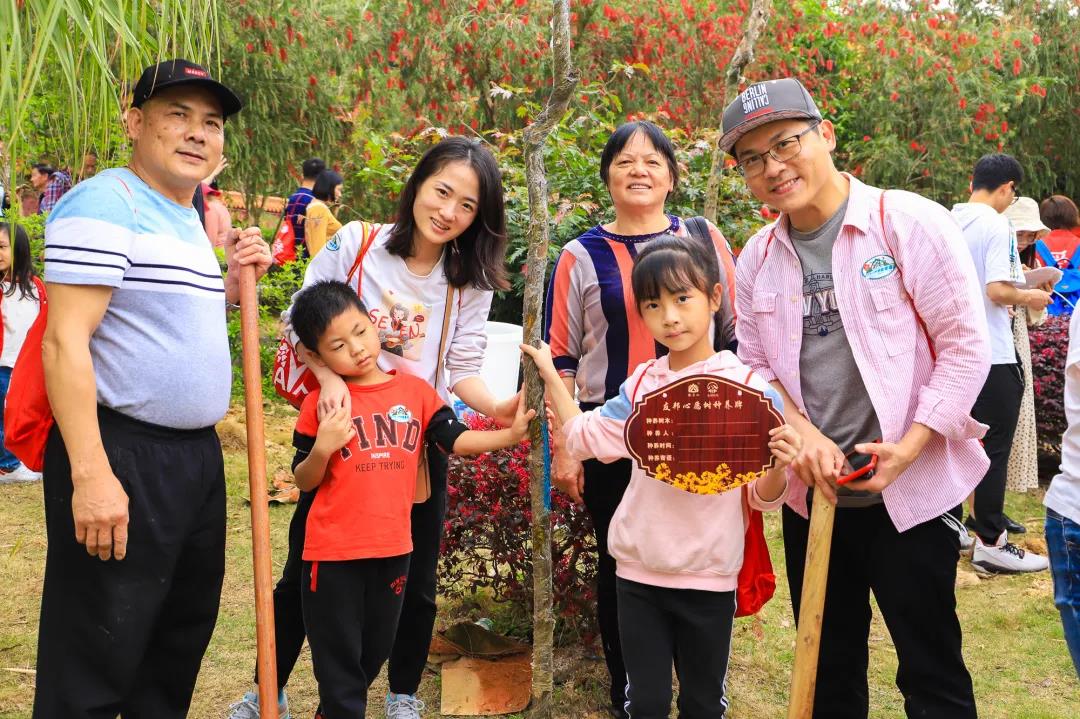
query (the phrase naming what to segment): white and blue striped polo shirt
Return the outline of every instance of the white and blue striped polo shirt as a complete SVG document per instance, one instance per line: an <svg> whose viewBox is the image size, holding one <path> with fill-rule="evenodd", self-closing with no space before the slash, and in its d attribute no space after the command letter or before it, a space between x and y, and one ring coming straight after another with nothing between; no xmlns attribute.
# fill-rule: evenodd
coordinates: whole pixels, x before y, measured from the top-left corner
<svg viewBox="0 0 1080 719"><path fill-rule="evenodd" d="M53 209L46 224L45 277L47 283L108 286L114 288L109 306L89 345L96 375L98 403L136 419L178 429L193 429L213 425L224 416L230 400L231 366L226 329L224 284L219 265L195 210L170 201L125 168L110 169L74 186Z"/></svg>

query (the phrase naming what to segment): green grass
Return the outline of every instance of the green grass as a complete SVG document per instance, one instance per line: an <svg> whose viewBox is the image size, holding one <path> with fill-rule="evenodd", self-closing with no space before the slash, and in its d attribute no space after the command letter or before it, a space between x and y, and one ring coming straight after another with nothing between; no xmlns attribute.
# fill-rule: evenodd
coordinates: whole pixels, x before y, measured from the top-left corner
<svg viewBox="0 0 1080 719"><path fill-rule="evenodd" d="M973 677L981 716L985 719L1073 719L1080 715L1080 686L1070 662L1052 596L1051 577L1045 573L1015 577L997 577L958 590L965 656ZM40 485L0 487L0 708L0 719L23 719L30 716L39 600L46 546ZM237 432L235 421L223 430L228 481L228 562L219 621L204 662L190 715L194 719L222 719L229 704L250 688L255 651L253 598L246 468L244 451L229 437ZM736 620L729 681L732 708L728 715L737 719L770 719L784 716L794 640L788 589L784 579L778 514L767 516L767 529L779 583L776 596L757 617ZM606 694L604 666L594 647L573 646L557 652L555 699L559 718L597 717ZM886 719L903 716L902 699L894 684L896 657L885 625L876 617L871 633L871 718ZM318 701L306 648L288 689L294 717L307 719ZM290 420L287 411L273 410L268 429L268 461L271 473L288 467ZM1035 543L1042 535L1040 495L1008 495L1008 514L1025 522ZM270 509L275 572L279 572L285 556L286 531L293 507L273 505ZM420 695L438 717L439 674L426 673ZM440 606L440 620L475 610L472 605ZM374 705L367 716L378 716L385 683L381 677L371 693ZM961 571L971 571L967 560L962 560ZM500 611L487 604L482 612Z"/></svg>

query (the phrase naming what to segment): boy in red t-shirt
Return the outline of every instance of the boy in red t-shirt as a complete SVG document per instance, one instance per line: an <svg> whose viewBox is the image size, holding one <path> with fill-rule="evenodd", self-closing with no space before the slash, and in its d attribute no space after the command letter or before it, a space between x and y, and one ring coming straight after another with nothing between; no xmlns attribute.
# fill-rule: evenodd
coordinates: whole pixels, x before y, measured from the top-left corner
<svg viewBox="0 0 1080 719"><path fill-rule="evenodd" d="M342 282L320 282L300 292L295 301L290 320L302 344L312 352L311 360L324 365L345 379L351 391L352 417L342 407L317 420L318 390L304 399L294 435L295 456L293 463L296 484L303 492L318 489L308 517L303 555L302 586L303 615L325 719L365 717L367 690L391 652L401 608L411 550L410 514L415 494L418 459L426 440L448 453L471 455L516 445L525 436L534 411L524 412L520 405L512 427L488 432L467 430L429 384L412 375L383 372L377 365L380 346L378 333L356 293Z"/></svg>

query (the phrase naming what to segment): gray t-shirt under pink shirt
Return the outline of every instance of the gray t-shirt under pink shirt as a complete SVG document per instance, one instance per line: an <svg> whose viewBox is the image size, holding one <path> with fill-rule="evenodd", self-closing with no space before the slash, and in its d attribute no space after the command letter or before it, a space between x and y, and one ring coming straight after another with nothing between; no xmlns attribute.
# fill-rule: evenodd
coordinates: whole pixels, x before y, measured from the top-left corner
<svg viewBox="0 0 1080 719"><path fill-rule="evenodd" d="M852 451L855 444L875 441L881 437L880 426L848 341L833 287L832 251L841 229L847 206L846 201L823 226L809 232L801 232L792 227L789 233L802 266L803 278L803 331L800 355L801 388L805 409L812 423L845 453ZM863 507L881 503L880 493L856 491L838 487L838 507Z"/></svg>

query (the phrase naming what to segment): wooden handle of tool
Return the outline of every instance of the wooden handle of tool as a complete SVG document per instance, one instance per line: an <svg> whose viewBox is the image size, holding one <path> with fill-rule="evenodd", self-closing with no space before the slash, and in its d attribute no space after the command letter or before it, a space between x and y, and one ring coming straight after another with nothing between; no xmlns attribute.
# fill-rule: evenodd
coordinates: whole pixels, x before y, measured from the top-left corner
<svg viewBox="0 0 1080 719"><path fill-rule="evenodd" d="M273 613L272 574L269 527L269 517L266 478L265 436L262 389L262 373L260 365L257 284L254 265L242 265L240 269L240 299L243 376L245 390L247 443L256 611L257 653L257 671L261 719L278 719L275 632Z"/></svg>
<svg viewBox="0 0 1080 719"><path fill-rule="evenodd" d="M835 506L828 501L819 489L815 489L808 538L797 635L789 701L788 719L810 719L813 714L821 631L835 514Z"/></svg>

